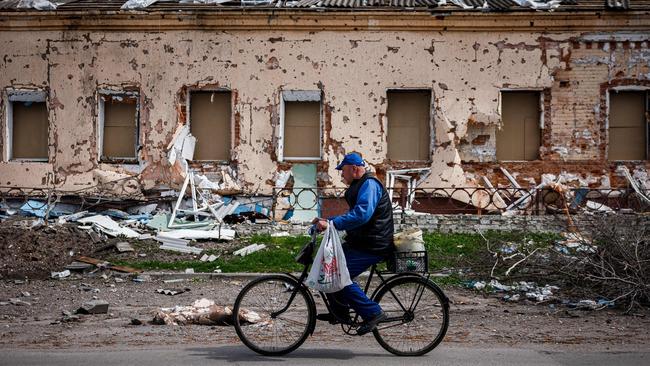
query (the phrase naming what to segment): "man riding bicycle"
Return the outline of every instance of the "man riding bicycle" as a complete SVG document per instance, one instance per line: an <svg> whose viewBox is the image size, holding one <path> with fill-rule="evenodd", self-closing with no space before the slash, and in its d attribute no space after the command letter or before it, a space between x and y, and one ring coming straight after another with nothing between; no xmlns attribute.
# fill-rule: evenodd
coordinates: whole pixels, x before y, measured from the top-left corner
<svg viewBox="0 0 650 366"><path fill-rule="evenodd" d="M365 163L359 154L354 152L345 155L344 159L337 165L336 169L341 171L342 179L348 187L344 195L349 207L349 211L342 215L329 218L336 230L345 230L347 234L343 246L348 270L351 278L355 278L371 266L382 261L392 258L395 248L393 241L394 230L392 204L385 188L379 180L366 170ZM357 331L357 335L363 335L375 329L378 323L388 318L381 308L376 302L369 299L357 283L353 282L340 291L327 295L333 311L337 318L350 323L349 309L352 308L364 321ZM328 221L322 218L315 218L312 222L319 232L327 229ZM318 316L323 320L336 321L331 318L325 319L328 314Z"/></svg>

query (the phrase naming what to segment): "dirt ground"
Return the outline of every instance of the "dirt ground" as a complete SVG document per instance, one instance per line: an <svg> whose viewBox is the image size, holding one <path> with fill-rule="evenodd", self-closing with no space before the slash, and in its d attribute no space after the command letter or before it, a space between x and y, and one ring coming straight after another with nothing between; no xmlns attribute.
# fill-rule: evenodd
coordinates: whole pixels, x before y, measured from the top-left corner
<svg viewBox="0 0 650 366"><path fill-rule="evenodd" d="M77 228L75 224L50 226L37 226L33 228L28 228L35 219L17 216L0 224L0 278L49 278L51 271L62 271L64 267L72 261L72 257L78 255L88 256L103 244L98 236Z"/></svg>
<svg viewBox="0 0 650 366"><path fill-rule="evenodd" d="M70 264L75 256L85 256L108 261L144 261L197 260L200 256L189 254L166 251L158 249L160 244L153 239L145 240L126 240L122 238L112 238L102 237L91 231L81 229L75 224L52 225L48 226L40 225L30 228L35 219L17 216L0 224L0 279L45 279L50 278L51 272L59 272L64 270L66 265ZM243 244L240 239L230 242L219 242L203 241L192 245L219 255L230 253ZM117 253L113 245L118 242L128 241L135 248L135 252Z"/></svg>
<svg viewBox="0 0 650 366"><path fill-rule="evenodd" d="M188 279L181 283L163 284L162 280L154 276L145 282L138 283L128 278L71 278L60 280L39 280L17 283L13 280L3 280L0 284L0 325L0 349L35 349L156 348L170 346L240 344L233 327L190 325L180 326L152 325L148 323L159 308L192 304L196 299L208 298L221 305L232 305L238 292L251 278L224 277L209 279ZM474 345L482 347L507 347L512 346L539 349L562 349L610 351L646 350L650 342L650 311L644 310L633 315L624 315L621 311L608 309L597 311L572 310L560 305L534 305L519 303L504 303L495 296L485 297L473 291L453 287L445 289L451 301L450 326L444 342L448 345ZM343 347L352 347L356 344L377 344L372 336L354 337L344 335L339 327L319 321L314 334L306 344L339 344ZM81 315L78 321L62 322L62 311L73 311L94 297L110 302L109 314L97 315ZM173 296L155 293L157 288L190 288L189 292ZM6 304L10 298L19 299L30 304L17 305ZM131 325L132 318L140 320L143 325Z"/></svg>

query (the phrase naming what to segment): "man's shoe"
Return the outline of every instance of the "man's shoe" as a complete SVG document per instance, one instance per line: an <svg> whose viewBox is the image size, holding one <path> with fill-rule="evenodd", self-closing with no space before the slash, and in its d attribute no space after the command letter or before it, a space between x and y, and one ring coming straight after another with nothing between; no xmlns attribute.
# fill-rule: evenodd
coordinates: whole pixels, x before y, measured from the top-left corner
<svg viewBox="0 0 650 366"><path fill-rule="evenodd" d="M383 311L380 312L380 313L371 318L367 320L359 327L357 331L357 335L363 335L368 333L372 331L376 328L379 323L387 319L387 314Z"/></svg>
<svg viewBox="0 0 650 366"><path fill-rule="evenodd" d="M351 325L352 323L351 319L350 318L348 314L347 318L340 316L341 320L337 319L332 313L323 313L321 314L317 314L316 317L318 320L330 322L328 323L333 324L342 324Z"/></svg>

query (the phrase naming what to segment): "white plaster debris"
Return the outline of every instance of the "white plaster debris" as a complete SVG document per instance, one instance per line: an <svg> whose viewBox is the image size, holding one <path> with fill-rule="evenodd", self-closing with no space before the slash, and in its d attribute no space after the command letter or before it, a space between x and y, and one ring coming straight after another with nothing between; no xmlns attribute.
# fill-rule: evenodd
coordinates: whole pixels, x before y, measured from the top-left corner
<svg viewBox="0 0 650 366"><path fill-rule="evenodd" d="M200 259L200 261L205 262L212 262L219 258L220 257L213 254L212 255L204 254Z"/></svg>
<svg viewBox="0 0 650 366"><path fill-rule="evenodd" d="M549 0L545 1L523 0L512 0L520 6L524 7L528 7L532 8L536 10L553 10L560 6L563 0Z"/></svg>
<svg viewBox="0 0 650 366"><path fill-rule="evenodd" d="M157 238L187 239L210 239L233 240L236 234L235 230L222 228L215 230L201 230L185 229L181 229L165 232L160 232Z"/></svg>
<svg viewBox="0 0 650 366"><path fill-rule="evenodd" d="M266 244L252 244L248 246L240 249L234 252L233 255L238 255L242 256L242 257L258 251L262 250L266 248Z"/></svg>
<svg viewBox="0 0 650 366"><path fill-rule="evenodd" d="M640 165L635 167L632 173L632 177L637 180L637 183L641 186L639 187L645 190L650 190L650 182L648 172L644 166Z"/></svg>
<svg viewBox="0 0 650 366"><path fill-rule="evenodd" d="M26 9L47 10L56 10L57 6L56 4L51 2L47 0L20 0L16 6L16 8L21 9Z"/></svg>
<svg viewBox="0 0 650 366"><path fill-rule="evenodd" d="M134 250L134 248L127 242L119 242L115 244L116 249L121 253L124 252L133 252Z"/></svg>
<svg viewBox="0 0 650 366"><path fill-rule="evenodd" d="M203 189L218 190L221 188L219 184L211 181L204 175L198 174L194 174L194 182L197 188L199 189Z"/></svg>
<svg viewBox="0 0 650 366"><path fill-rule="evenodd" d="M552 146L550 150L558 154L561 158L565 158L568 157L569 153L569 149L567 147L563 146Z"/></svg>
<svg viewBox="0 0 650 366"><path fill-rule="evenodd" d="M179 3L182 4L220 4L230 2L233 0L180 0Z"/></svg>
<svg viewBox="0 0 650 366"><path fill-rule="evenodd" d="M275 188L280 189L286 188L285 187L289 180L292 176L292 171L290 170L285 170L287 171L282 171L276 172L275 184Z"/></svg>
<svg viewBox="0 0 650 366"><path fill-rule="evenodd" d="M176 130L174 136L172 140L168 146L168 162L173 166L177 161L180 166L179 173L184 175L188 169L188 165L186 161L182 159L183 153L183 146L185 142L187 136L191 136L190 133L189 126L183 125Z"/></svg>
<svg viewBox="0 0 650 366"><path fill-rule="evenodd" d="M143 9L157 2L159 0L128 0L127 2L122 5L121 9L124 10Z"/></svg>
<svg viewBox="0 0 650 366"><path fill-rule="evenodd" d="M110 217L102 215L96 215L84 218L78 220L78 222L88 224L92 224L96 228L101 231L110 236L115 237L122 235L128 238L138 238L141 234L131 229L120 226L117 222L113 221Z"/></svg>
<svg viewBox="0 0 650 366"><path fill-rule="evenodd" d="M69 222L74 222L88 214L88 213L89 212L84 210L73 214L67 215L62 216L58 217L57 221L59 224L63 224Z"/></svg>
<svg viewBox="0 0 650 366"><path fill-rule="evenodd" d="M158 235L154 239L162 243L159 248L166 250L179 252L184 253L201 254L202 249L188 246L190 241L182 239L176 238L166 237Z"/></svg>
<svg viewBox="0 0 650 366"><path fill-rule="evenodd" d="M66 270L59 272L51 272L51 278L56 279L60 279L65 278L71 275L71 273L70 271L66 269Z"/></svg>
<svg viewBox="0 0 650 366"><path fill-rule="evenodd" d="M628 181L638 196L646 202L650 203L650 198L646 187L647 181L638 178L647 178L647 172L643 169L635 169L635 176L632 175L627 167L623 165L619 165L617 168L617 172L621 173ZM639 181L645 182L642 187L639 182Z"/></svg>
<svg viewBox="0 0 650 366"><path fill-rule="evenodd" d="M586 207L591 210L605 212L611 213L615 211L610 207L598 202L588 200L586 203Z"/></svg>

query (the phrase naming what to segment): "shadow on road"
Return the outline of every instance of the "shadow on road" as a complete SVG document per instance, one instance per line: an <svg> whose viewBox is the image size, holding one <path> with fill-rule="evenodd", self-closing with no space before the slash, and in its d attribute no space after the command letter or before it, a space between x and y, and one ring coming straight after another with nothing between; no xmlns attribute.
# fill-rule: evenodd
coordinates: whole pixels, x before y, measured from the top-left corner
<svg viewBox="0 0 650 366"><path fill-rule="evenodd" d="M204 357L208 359L235 362L253 362L257 361L264 362L284 362L288 360L312 359L331 360L349 360L358 357L395 357L382 351L374 352L355 352L343 349L301 348L287 355L281 356L266 356L260 355L247 348L243 345L234 345L232 346L226 346L211 348L188 348L187 351L192 353L193 356Z"/></svg>

